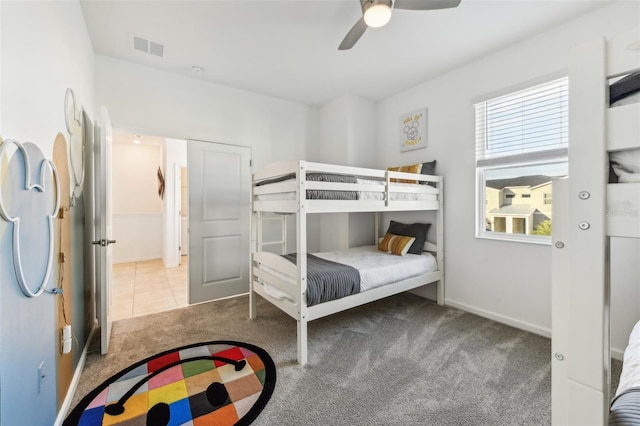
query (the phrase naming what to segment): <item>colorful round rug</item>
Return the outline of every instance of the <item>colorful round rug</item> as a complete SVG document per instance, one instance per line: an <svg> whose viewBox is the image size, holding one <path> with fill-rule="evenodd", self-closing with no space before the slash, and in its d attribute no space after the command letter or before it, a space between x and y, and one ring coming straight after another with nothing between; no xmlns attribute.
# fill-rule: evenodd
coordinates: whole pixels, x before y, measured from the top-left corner
<svg viewBox="0 0 640 426"><path fill-rule="evenodd" d="M150 425L157 426L190 424L194 426L207 425L248 425L258 416L272 395L276 380L275 364L266 351L254 345L232 341L211 341L182 347L163 352L141 361L114 375L84 397L64 421L63 426L79 425L86 426L102 425L141 426Z"/></svg>

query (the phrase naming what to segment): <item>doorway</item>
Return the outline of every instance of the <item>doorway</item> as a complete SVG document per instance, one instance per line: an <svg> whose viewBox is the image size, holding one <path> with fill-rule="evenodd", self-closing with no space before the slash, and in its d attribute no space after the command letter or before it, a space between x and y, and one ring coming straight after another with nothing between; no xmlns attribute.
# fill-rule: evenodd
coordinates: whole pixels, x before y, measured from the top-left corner
<svg viewBox="0 0 640 426"><path fill-rule="evenodd" d="M188 259L180 255L180 224L182 220L181 203L180 170L187 167L186 150L186 141L135 134L130 132L114 129L113 146L113 232L118 244L114 246L114 257L112 291L112 316L114 320L123 319L188 306ZM183 215L188 223L188 218L186 210Z"/></svg>
<svg viewBox="0 0 640 426"><path fill-rule="evenodd" d="M117 241L113 272L113 318L120 319L157 312L206 301L247 293L249 284L249 246L251 175L251 149L247 147L191 140L181 140L137 135L124 131L114 130L113 192L114 196L114 237ZM126 154L121 156L117 152L121 150Z"/></svg>

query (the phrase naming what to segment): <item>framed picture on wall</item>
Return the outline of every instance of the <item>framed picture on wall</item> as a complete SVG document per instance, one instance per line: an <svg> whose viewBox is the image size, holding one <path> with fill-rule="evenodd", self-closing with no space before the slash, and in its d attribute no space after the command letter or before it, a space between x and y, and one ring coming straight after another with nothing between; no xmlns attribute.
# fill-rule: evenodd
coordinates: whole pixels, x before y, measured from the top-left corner
<svg viewBox="0 0 640 426"><path fill-rule="evenodd" d="M400 133L400 150L401 152L423 148L427 148L427 109L421 109L405 114L400 117L399 127Z"/></svg>

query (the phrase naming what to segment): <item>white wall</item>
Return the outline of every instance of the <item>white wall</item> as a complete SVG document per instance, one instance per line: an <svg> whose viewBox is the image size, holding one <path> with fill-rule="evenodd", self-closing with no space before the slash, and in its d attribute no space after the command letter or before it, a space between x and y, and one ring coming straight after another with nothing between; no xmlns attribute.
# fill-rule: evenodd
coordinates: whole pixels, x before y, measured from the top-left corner
<svg viewBox="0 0 640 426"><path fill-rule="evenodd" d="M161 146L157 145L134 144L130 141L113 143L112 168L113 218L113 236L117 243L113 247L113 263L130 262L162 258L163 224L163 202L158 195L158 183L157 170L162 164Z"/></svg>
<svg viewBox="0 0 640 426"><path fill-rule="evenodd" d="M315 108L296 103L223 86L152 69L103 56L96 55L96 103L108 107L114 127L133 130L137 133L155 135L167 138L191 139L247 146L252 148L254 170L272 161L281 160L297 160L305 157L307 142L315 136L311 131L317 120L317 112Z"/></svg>
<svg viewBox="0 0 640 426"><path fill-rule="evenodd" d="M36 144L48 159L52 158L54 139L59 132L66 134L63 107L66 88L73 88L78 103L83 105L93 118L93 70L94 58L80 6L77 1L55 2L4 2L0 3L1 18L0 25L1 48L0 53L0 107L2 114L0 133L3 137ZM57 346L56 314L59 298L48 294L29 300L18 291L10 254L11 226L0 219L0 309L2 313L0 329L0 417L3 425L22 424L38 425L53 424L57 412L56 371L55 361ZM73 223L71 262L83 264L83 251L75 236L82 234L82 225ZM23 229L25 239L43 245L48 244L48 237ZM41 391L37 393L37 368L43 360L45 377ZM84 312L75 305L73 331L77 332L76 322L84 322ZM84 285L83 277L74 270L72 287L82 289ZM84 345L85 337L82 333L77 335L80 340L80 348L74 345L74 361ZM77 218L77 210L73 209L71 215Z"/></svg>
<svg viewBox="0 0 640 426"><path fill-rule="evenodd" d="M334 164L349 165L348 151L349 145L349 98L345 96L327 103L320 108L319 126L320 126L318 143L313 148L313 157L309 160ZM308 235L307 247L310 252L319 251L327 251L345 249L349 247L348 213L336 213L334 214L312 215L308 216L308 222L315 225L320 232L318 240ZM322 230L331 230L331 232L322 232ZM314 230L314 225L310 228Z"/></svg>
<svg viewBox="0 0 640 426"><path fill-rule="evenodd" d="M551 246L475 239L475 189L474 102L481 98L549 75L567 72L569 47L601 35L613 35L638 23L640 2L620 2L591 13L419 85L385 100L378 105L378 166L401 165L437 159L437 173L445 176L445 225L446 303L545 335L550 336L551 322L550 305L551 301L550 278ZM423 107L428 107L428 148L400 154L398 147L398 118L402 114ZM614 297L613 311L630 312L633 308ZM614 296L623 286L632 285L628 276L613 285ZM612 344L615 348L625 347L618 336L613 335ZM613 316L612 330L624 326L616 323L618 316Z"/></svg>
<svg viewBox="0 0 640 426"><path fill-rule="evenodd" d="M96 55L96 97L98 105L105 105L109 110L114 127L133 130L137 133L179 139L192 139L252 147L253 171L273 161L306 159L307 147L312 147L318 139L318 110L314 107L248 92L173 74L103 56Z"/></svg>
<svg viewBox="0 0 640 426"><path fill-rule="evenodd" d="M372 147L376 143L375 131L376 107L374 103L368 100L354 96L347 96L349 109L348 120L348 148L347 165L369 168L376 168L376 152ZM349 247L374 244L374 215L370 213L350 213L348 225L349 233Z"/></svg>
<svg viewBox="0 0 640 426"><path fill-rule="evenodd" d="M309 149L309 159L314 161L362 167L373 167L375 163L375 152L372 148L375 143L375 105L371 101L351 95L345 95L320 107L319 126L319 138L316 144ZM313 251L326 251L337 250L373 242L373 215L369 213L352 214L339 213L335 214L312 215L308 217L308 233L312 235L308 240L308 250ZM312 237L317 229L321 231L318 239Z"/></svg>

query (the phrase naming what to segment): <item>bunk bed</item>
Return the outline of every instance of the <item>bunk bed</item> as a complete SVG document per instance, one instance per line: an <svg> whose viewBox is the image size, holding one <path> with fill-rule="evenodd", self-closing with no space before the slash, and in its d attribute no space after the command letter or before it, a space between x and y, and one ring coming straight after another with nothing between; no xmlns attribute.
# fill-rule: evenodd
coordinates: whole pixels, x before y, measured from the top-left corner
<svg viewBox="0 0 640 426"><path fill-rule="evenodd" d="M251 261L250 318L256 318L256 299L258 295L272 303L297 321L297 360L302 365L307 364L307 322L431 283L436 283L438 304L444 304L442 177L424 174L343 166L302 161L271 163L253 175L252 197L254 249ZM307 253L307 215L325 213L371 212L375 215L373 235L373 242L380 242L381 213L402 211L434 211L425 215L425 223L431 218L430 225L435 227L435 245L425 240L426 228L422 229L424 237L412 235L412 228L429 225L391 223L386 235L403 235L414 238L405 248L414 253L399 256L378 250L379 246L353 248L345 252ZM357 269L361 287L344 291L332 287L332 293L342 291L337 298L317 294L318 283L311 280L340 267L332 263L327 266L326 262L333 262ZM281 253L277 255L265 247L270 243L263 240L263 221L273 218L273 214L296 218L296 254L291 254L287 248L286 221L282 226ZM387 274L388 280L378 279L385 274L379 270L364 270L367 266L379 267L383 262L400 269ZM320 272L308 269L319 263ZM409 266L406 262L417 262L419 266ZM414 272L402 275L400 271L410 271L414 267ZM343 277L348 275L350 271L341 271ZM376 261L371 256L381 256ZM341 284L348 287L352 284Z"/></svg>
<svg viewBox="0 0 640 426"><path fill-rule="evenodd" d="M640 238L640 182L615 183L610 172L619 153L637 153L640 148L640 102L617 102L619 87L614 87L621 77L630 82L640 70L640 27L634 27L610 39L599 38L571 49L569 65L569 115L570 125L569 178L554 181L554 220L552 269L552 424L605 425L640 424L640 368L632 368L633 361L623 363L623 374L615 400L611 400L611 354L609 330L610 270L610 237ZM634 328L624 359L640 359L640 333ZM635 91L624 89L629 94Z"/></svg>

